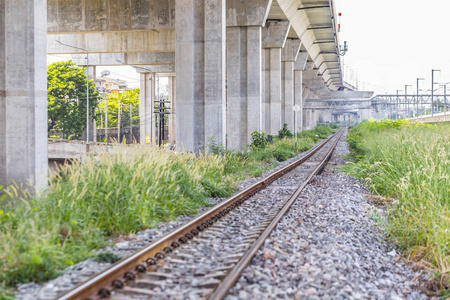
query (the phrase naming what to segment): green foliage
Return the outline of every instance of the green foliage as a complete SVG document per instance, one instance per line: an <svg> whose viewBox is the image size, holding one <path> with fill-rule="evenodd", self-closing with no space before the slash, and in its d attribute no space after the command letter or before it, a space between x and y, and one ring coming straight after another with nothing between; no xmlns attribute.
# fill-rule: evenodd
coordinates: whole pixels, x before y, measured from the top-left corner
<svg viewBox="0 0 450 300"><path fill-rule="evenodd" d="M119 104L120 102L121 127L125 127L130 126L130 106L131 104L132 122L132 126L138 127L140 123L139 110L139 106L140 88L126 90L120 93L114 92L106 96L107 99L103 101L98 105L100 113L102 113L104 119L106 115L106 107L108 103L108 127L118 127Z"/></svg>
<svg viewBox="0 0 450 300"><path fill-rule="evenodd" d="M330 128L335 129L339 129L339 125L336 123L331 123L330 126Z"/></svg>
<svg viewBox="0 0 450 300"><path fill-rule="evenodd" d="M48 131L57 134L61 133L63 138L70 139L75 139L81 136L86 127L86 109L87 95L86 76L83 68L76 67L74 62L70 61L51 63L47 68L48 86ZM96 117L96 109L98 101L98 94L92 81L89 81L89 114L94 120Z"/></svg>
<svg viewBox="0 0 450 300"><path fill-rule="evenodd" d="M251 134L252 140L251 147L255 149L262 149L266 147L268 142L266 134L262 132L255 131Z"/></svg>
<svg viewBox="0 0 450 300"><path fill-rule="evenodd" d="M278 131L278 138L281 139L285 138L289 138L293 137L293 135L292 133L288 128L286 123L284 124L282 129Z"/></svg>
<svg viewBox="0 0 450 300"><path fill-rule="evenodd" d="M207 146L210 152L217 155L223 155L226 153L226 149L224 145L222 144L217 144L217 143L214 137L210 137L209 139L208 137L208 142Z"/></svg>
<svg viewBox="0 0 450 300"><path fill-rule="evenodd" d="M94 258L95 261L101 263L114 263L120 260L121 258L115 254L111 252L106 251L102 251L98 253Z"/></svg>
<svg viewBox="0 0 450 300"><path fill-rule="evenodd" d="M386 228L390 238L404 249L416 260L426 259L435 265L441 275L448 274L450 270L450 162L448 158L450 151L450 126L442 124L436 126L410 123L405 120L392 121L384 120L379 122L373 121L364 122L351 130L348 137L355 163L347 164L344 168L348 173L364 180L373 192L382 196L386 199L391 199L392 205L388 207L388 217Z"/></svg>
<svg viewBox="0 0 450 300"><path fill-rule="evenodd" d="M11 291L9 291L5 288L0 285L0 300L14 300L15 298L14 293Z"/></svg>
<svg viewBox="0 0 450 300"><path fill-rule="evenodd" d="M392 129L395 130L406 127L427 126L423 124L416 124L408 122L408 120L400 119L396 120L382 120L378 121L372 120L365 120L356 127L350 130L347 136L347 140L352 151L349 158L356 160L360 158L365 154L366 150L361 142L364 137L376 133L380 133L386 130Z"/></svg>
<svg viewBox="0 0 450 300"><path fill-rule="evenodd" d="M337 130L330 127L322 126L316 126L314 129L297 133L298 138L308 138L315 142L316 142L327 137L331 134Z"/></svg>

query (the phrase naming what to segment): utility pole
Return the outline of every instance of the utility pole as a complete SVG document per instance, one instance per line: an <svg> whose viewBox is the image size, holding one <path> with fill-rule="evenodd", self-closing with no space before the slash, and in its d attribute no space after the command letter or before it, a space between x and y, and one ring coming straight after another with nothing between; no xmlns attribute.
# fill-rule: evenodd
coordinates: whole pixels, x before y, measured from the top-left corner
<svg viewBox="0 0 450 300"><path fill-rule="evenodd" d="M432 83L431 92L431 114L433 117L434 113L434 72L440 72L440 70L432 69L432 75L431 79Z"/></svg>
<svg viewBox="0 0 450 300"><path fill-rule="evenodd" d="M398 120L400 115L399 112L399 92L403 90L398 90L396 91L397 95L396 102L397 102L396 106L397 110L397 118Z"/></svg>
<svg viewBox="0 0 450 300"><path fill-rule="evenodd" d="M105 119L105 142L108 143L108 97L104 97L106 98L106 102Z"/></svg>
<svg viewBox="0 0 450 300"><path fill-rule="evenodd" d="M133 141L133 137L132 126L132 105L131 102L129 108L130 106L130 129L131 141Z"/></svg>
<svg viewBox="0 0 450 300"><path fill-rule="evenodd" d="M447 111L447 107L446 94L446 88L447 84L445 84L444 87L444 113L448 112Z"/></svg>
<svg viewBox="0 0 450 300"><path fill-rule="evenodd" d="M448 83L450 83L450 82L448 82L446 83L441 85L444 89L444 113L448 112L447 111L447 105L446 96L447 96L446 92L447 88L446 88Z"/></svg>
<svg viewBox="0 0 450 300"><path fill-rule="evenodd" d="M413 87L410 85L405 85L405 102L404 106L405 110L405 119L409 117L409 105L407 93L407 88L409 87Z"/></svg>
<svg viewBox="0 0 450 300"><path fill-rule="evenodd" d="M417 78L417 83L416 87L417 87L416 93L417 91L416 108L416 118L419 114L419 82L420 80L424 80L424 78ZM421 108L423 105L423 103L421 103Z"/></svg>
<svg viewBox="0 0 450 300"><path fill-rule="evenodd" d="M118 143L120 143L120 135L121 131L120 133L121 125L121 102L119 99L118 114Z"/></svg>

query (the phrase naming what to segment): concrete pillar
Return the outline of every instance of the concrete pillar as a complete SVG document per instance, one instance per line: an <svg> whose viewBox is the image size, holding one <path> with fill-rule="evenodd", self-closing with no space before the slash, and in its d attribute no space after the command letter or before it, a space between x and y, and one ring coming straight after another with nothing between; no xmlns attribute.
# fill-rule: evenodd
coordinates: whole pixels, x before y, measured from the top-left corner
<svg viewBox="0 0 450 300"><path fill-rule="evenodd" d="M168 96L168 100L170 103L169 125L169 138L168 142L171 143L175 144L176 142L176 122L175 118L176 114L176 101L175 97L176 81L176 77L174 76L170 76L172 77L168 77L169 88L168 90L169 94Z"/></svg>
<svg viewBox="0 0 450 300"><path fill-rule="evenodd" d="M227 27L227 149L242 150L251 142L251 133L260 130L261 118L261 55L262 51L261 46L261 26L251 26L247 27Z"/></svg>
<svg viewBox="0 0 450 300"><path fill-rule="evenodd" d="M282 64L282 119L281 121L282 125L287 124L289 130L292 132L294 131L294 113L293 109L294 103L294 62L290 61L283 61Z"/></svg>
<svg viewBox="0 0 450 300"><path fill-rule="evenodd" d="M298 112L294 112L294 116L297 120L297 130L302 132L303 128L303 107L304 109L302 94L303 87L302 86L302 71L298 70L294 70L294 105L298 105L300 106L300 110Z"/></svg>
<svg viewBox="0 0 450 300"><path fill-rule="evenodd" d="M197 152L205 148L208 138L213 137L217 143L225 144L226 125L225 110L226 106L225 91L225 59L226 35L225 0L177 0L175 6L176 21L175 64L177 80L176 94L178 114L176 116L177 146L179 150L183 150Z"/></svg>
<svg viewBox="0 0 450 300"><path fill-rule="evenodd" d="M304 106L303 99L303 77L302 73L305 68L306 63L308 56L307 52L302 52L297 55L297 59L294 65L294 105L299 105L301 109L297 112L294 112L294 118L297 118L297 130L302 132L303 128L303 110Z"/></svg>
<svg viewBox="0 0 450 300"><path fill-rule="evenodd" d="M152 103L155 95L154 82L152 74L148 73L140 73L140 101L139 105L140 127L140 144L145 144L147 138L147 141L154 140L154 137L152 133L153 112Z"/></svg>
<svg viewBox="0 0 450 300"><path fill-rule="evenodd" d="M269 77L270 81L269 85L270 89L270 119L269 134L273 135L277 135L279 130L282 128L281 111L281 48L270 48L270 73Z"/></svg>
<svg viewBox="0 0 450 300"><path fill-rule="evenodd" d="M282 49L285 45L286 40L290 27L290 21L269 21L263 29L262 34L263 40L262 44L264 49L263 60L264 87L263 106L263 130L268 134L273 135L277 135L279 130L283 127L282 120L282 64L281 60Z"/></svg>
<svg viewBox="0 0 450 300"><path fill-rule="evenodd" d="M305 109L306 103L305 101L308 99L308 96L310 92L310 90L308 87L304 86L303 87L302 95L303 111L303 127L306 131L307 130L311 129L311 114L312 110L308 109ZM303 71L302 73L302 82L303 80Z"/></svg>
<svg viewBox="0 0 450 300"><path fill-rule="evenodd" d="M299 52L301 44L301 40L297 38L295 39L291 38L286 40L285 45L282 51L282 121L282 125L287 124L289 130L292 132L294 131L294 113L293 109L294 103L294 63L296 62Z"/></svg>
<svg viewBox="0 0 450 300"><path fill-rule="evenodd" d="M46 185L48 172L47 143L47 91L46 58L47 10L47 0L0 0L0 185L7 185L12 182L21 183L27 183L28 181L39 189Z"/></svg>
<svg viewBox="0 0 450 300"><path fill-rule="evenodd" d="M279 130L283 127L281 114L282 110L281 104L282 94L282 77L281 48L270 48L268 49L263 49L264 53L263 63L264 89L262 114L264 119L263 122L264 126L263 131L268 134L273 135L277 135Z"/></svg>
<svg viewBox="0 0 450 300"><path fill-rule="evenodd" d="M262 86L261 90L262 94L261 117L261 129L265 134L270 132L270 74L270 53L269 49L262 49L262 78L261 82Z"/></svg>

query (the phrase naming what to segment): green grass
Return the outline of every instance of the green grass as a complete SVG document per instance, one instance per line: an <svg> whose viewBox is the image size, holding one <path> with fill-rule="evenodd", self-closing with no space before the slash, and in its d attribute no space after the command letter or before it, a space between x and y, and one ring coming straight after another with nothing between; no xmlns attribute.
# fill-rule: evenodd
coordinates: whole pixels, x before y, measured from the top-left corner
<svg viewBox="0 0 450 300"><path fill-rule="evenodd" d="M318 128L309 132L300 133L296 147L293 138L285 139L277 139L263 149L248 149L244 151L226 151L220 155L195 155L184 153L177 154L156 148L144 147L129 148L125 151L112 151L94 156L85 157L83 164L77 162L63 167L59 175L51 179L47 191L41 195L30 197L23 196L22 189L13 186L2 189L0 201L0 291L0 299L7 298L6 288L13 287L20 283L47 281L59 275L64 268L90 257L102 260L115 260L106 254L100 257L95 256L95 250L107 246L111 237L124 235L155 226L162 222L170 221L181 215L191 215L196 213L200 207L209 205L208 197L229 197L235 190L239 181L252 176L260 176L264 171L293 156L312 147L317 139L322 138L331 133L333 129Z"/></svg>
<svg viewBox="0 0 450 300"><path fill-rule="evenodd" d="M352 150L351 157L355 163L343 167L349 174L363 179L374 193L389 198L393 198L393 204L388 206L388 217L386 228L389 237L399 245L414 260L425 260L433 264L441 276L443 289L445 283L450 284L450 159L450 125L445 124L435 125L413 124L403 121L378 121L365 122L351 130L348 136L348 140Z"/></svg>

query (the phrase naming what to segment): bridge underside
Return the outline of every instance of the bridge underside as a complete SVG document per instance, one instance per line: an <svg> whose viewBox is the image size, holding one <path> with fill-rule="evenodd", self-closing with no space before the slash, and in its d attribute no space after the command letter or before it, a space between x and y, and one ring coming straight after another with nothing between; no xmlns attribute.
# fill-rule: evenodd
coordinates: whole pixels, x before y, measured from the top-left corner
<svg viewBox="0 0 450 300"><path fill-rule="evenodd" d="M119 0L115 1L99 0L72 1L62 0L0 0L0 116L0 185L15 180L21 182L30 179L34 183L45 182L46 148L46 85L45 54L73 54L74 60L84 66L85 52L61 44L56 41L88 50L90 66L125 64L139 66L136 70L141 74L141 143L154 134L152 127L156 75L169 76L172 93L171 137L179 149L196 152L204 149L210 137L218 143L226 144L229 149L244 149L251 140L251 133L258 130L275 135L285 122L292 131L296 120L300 127L310 128L316 124L313 120L332 121L333 108L315 109L304 99L321 100L334 91L346 91L349 87L343 82L338 40L335 28L335 14L332 0L176 0ZM300 112L294 114L293 105L301 106Z"/></svg>

